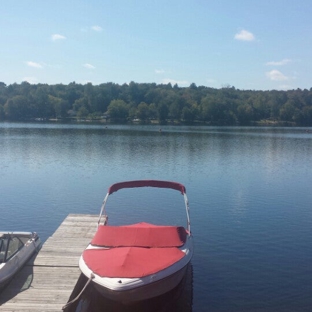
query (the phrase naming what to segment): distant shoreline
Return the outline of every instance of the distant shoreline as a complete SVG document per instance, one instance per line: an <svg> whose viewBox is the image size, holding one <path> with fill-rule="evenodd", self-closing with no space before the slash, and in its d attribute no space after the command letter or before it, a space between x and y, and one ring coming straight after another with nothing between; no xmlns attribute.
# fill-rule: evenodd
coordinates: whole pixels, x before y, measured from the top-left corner
<svg viewBox="0 0 312 312"><path fill-rule="evenodd" d="M258 121L254 121L247 125L242 125L238 124L230 125L214 122L207 122L197 121L190 123L185 122L168 120L164 123L157 120L152 120L148 122L144 121L137 120L133 121L112 121L108 119L94 119L60 118L51 118L49 119L38 118L34 119L28 119L11 121L5 120L1 120L2 123L6 122L19 123L61 123L66 124L70 123L77 124L95 124L118 125L147 125L164 126L168 125L175 126L209 126L216 127L214 126L223 127L290 127L311 128L311 126L297 126L294 122L280 121L264 120Z"/></svg>

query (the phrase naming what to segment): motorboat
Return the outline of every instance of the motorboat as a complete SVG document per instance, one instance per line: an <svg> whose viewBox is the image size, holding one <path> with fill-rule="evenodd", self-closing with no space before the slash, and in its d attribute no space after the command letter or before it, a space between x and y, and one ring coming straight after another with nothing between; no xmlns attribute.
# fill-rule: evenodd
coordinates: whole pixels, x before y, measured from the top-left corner
<svg viewBox="0 0 312 312"><path fill-rule="evenodd" d="M162 295L175 288L183 278L193 255L193 239L190 227L189 205L185 187L181 184L176 182L153 180L138 180L117 183L110 186L102 204L96 232L91 242L83 252L79 260L79 266L81 271L104 297L127 304L148 299ZM108 218L105 211L105 207L109 196L121 189L147 187L174 189L183 195L186 212L186 227L173 225L161 225L144 222L120 226L108 225Z"/></svg>
<svg viewBox="0 0 312 312"><path fill-rule="evenodd" d="M28 260L40 249L41 244L39 236L34 232L0 232L0 289L7 284L18 270L25 265Z"/></svg>

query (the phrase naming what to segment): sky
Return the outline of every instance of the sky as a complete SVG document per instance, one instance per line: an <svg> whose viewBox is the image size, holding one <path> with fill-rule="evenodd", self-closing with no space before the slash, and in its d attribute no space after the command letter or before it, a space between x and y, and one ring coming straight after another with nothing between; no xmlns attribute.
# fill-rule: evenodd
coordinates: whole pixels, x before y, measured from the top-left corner
<svg viewBox="0 0 312 312"><path fill-rule="evenodd" d="M32 84L45 83L49 84L90 83L96 85L108 82L123 84L133 81L139 83L176 84L180 87L187 87L192 83L201 86L216 88L231 86L243 90L269 90L310 89L312 84L312 0L306 0L158 0L52 0L2 0L0 8L0 81L7 85L27 81Z"/></svg>

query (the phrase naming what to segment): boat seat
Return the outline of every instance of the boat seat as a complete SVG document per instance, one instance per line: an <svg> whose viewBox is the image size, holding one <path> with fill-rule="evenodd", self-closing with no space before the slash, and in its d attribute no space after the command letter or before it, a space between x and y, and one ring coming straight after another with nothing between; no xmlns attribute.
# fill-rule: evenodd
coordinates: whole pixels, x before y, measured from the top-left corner
<svg viewBox="0 0 312 312"><path fill-rule="evenodd" d="M116 226L100 225L94 237L91 242L91 245L105 247L135 247L162 248L179 247L183 246L186 240L186 236L187 234L185 228L181 226L160 226L142 222L144 223L122 226Z"/></svg>
<svg viewBox="0 0 312 312"><path fill-rule="evenodd" d="M183 258L186 254L176 247L164 248L152 248L130 247L119 247L121 248L101 249L86 249L82 255L87 266L96 274L102 277L139 278L156 273L172 265Z"/></svg>

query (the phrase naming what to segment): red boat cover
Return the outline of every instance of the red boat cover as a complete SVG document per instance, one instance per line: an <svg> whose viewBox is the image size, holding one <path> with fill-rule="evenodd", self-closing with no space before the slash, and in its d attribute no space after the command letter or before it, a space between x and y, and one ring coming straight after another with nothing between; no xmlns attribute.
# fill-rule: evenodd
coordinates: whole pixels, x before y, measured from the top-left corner
<svg viewBox="0 0 312 312"><path fill-rule="evenodd" d="M164 248L173 247L178 247L183 246L186 240L186 231L184 227L168 226L158 226L146 223L139 223L128 226L100 226L91 242L91 244L95 246L118 247L160 247Z"/></svg>
<svg viewBox="0 0 312 312"><path fill-rule="evenodd" d="M181 259L185 254L177 248L151 248L129 247L119 247L121 248L103 249L88 249L83 252L83 258L87 266L96 274L102 277L138 278L153 274L168 267Z"/></svg>

